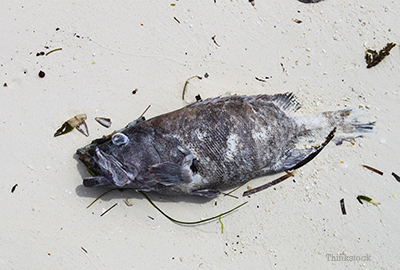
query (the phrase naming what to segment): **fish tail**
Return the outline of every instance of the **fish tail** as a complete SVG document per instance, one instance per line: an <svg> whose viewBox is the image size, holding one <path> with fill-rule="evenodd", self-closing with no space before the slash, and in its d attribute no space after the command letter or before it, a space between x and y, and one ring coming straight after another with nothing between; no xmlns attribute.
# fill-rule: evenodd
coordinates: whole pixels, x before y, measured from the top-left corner
<svg viewBox="0 0 400 270"><path fill-rule="evenodd" d="M366 116L362 111L349 109L342 109L344 110L333 111L329 111L321 113L316 115L300 117L296 119L301 128L306 133L315 135L320 132L321 136L325 136L322 134L328 134L332 129L336 127L338 133L359 133L372 132L375 122L360 120Z"/></svg>

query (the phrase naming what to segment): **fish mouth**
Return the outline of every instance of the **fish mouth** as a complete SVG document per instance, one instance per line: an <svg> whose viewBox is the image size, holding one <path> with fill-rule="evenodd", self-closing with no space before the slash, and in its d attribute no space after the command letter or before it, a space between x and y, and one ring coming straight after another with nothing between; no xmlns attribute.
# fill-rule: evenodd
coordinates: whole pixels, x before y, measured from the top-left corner
<svg viewBox="0 0 400 270"><path fill-rule="evenodd" d="M100 176L96 176L98 177L94 177L84 178L83 181L83 185L86 187L97 187L108 186L112 186L113 184L111 180L106 177Z"/></svg>
<svg viewBox="0 0 400 270"><path fill-rule="evenodd" d="M88 171L92 176L83 179L83 185L86 187L109 187L122 188L130 186L135 179L137 175L137 170L131 168L128 171L125 167L117 158L112 155L108 154L103 151L96 145L88 145L88 146L81 148L77 150L77 154L79 155L79 159L84 163Z"/></svg>
<svg viewBox="0 0 400 270"><path fill-rule="evenodd" d="M88 172L93 176L100 176L104 175L97 161L96 148L100 145L110 140L112 136L103 136L103 137L92 141L91 143L83 147L79 148L76 152L78 156L80 161L85 165Z"/></svg>

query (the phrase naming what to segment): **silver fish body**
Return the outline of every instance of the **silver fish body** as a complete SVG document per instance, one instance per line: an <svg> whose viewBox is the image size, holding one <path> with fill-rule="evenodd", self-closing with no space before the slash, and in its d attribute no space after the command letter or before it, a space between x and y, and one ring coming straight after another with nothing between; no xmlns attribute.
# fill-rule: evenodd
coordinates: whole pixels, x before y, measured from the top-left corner
<svg viewBox="0 0 400 270"><path fill-rule="evenodd" d="M343 110L302 117L294 117L289 114L301 107L292 93L284 94L248 96L233 96L210 99L191 104L178 110L146 120L139 119L111 136L96 140L84 147L77 150L80 159L94 175L94 177L85 178L83 184L88 187L103 186L118 188L131 188L142 191L154 191L164 194L173 195L190 194L213 198L223 190L236 187L254 178L290 169L317 150L313 146L306 146L305 142L322 140L335 127L342 132L349 133L370 131L374 123L360 123L350 110Z"/></svg>

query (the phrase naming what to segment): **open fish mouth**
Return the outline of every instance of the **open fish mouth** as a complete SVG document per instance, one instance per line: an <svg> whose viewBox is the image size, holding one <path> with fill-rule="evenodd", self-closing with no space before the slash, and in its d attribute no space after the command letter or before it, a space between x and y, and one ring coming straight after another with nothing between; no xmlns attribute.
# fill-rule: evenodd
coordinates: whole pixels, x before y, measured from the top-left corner
<svg viewBox="0 0 400 270"><path fill-rule="evenodd" d="M95 155L91 157L90 162L88 169L93 170L91 169L101 170L92 177L84 178L83 184L87 187L107 186L111 186L121 188L128 186L134 181L138 171L132 169L128 170L124 168L123 164L119 161L113 156L106 153L99 149L99 147L95 147L94 151ZM88 158L86 155L82 158ZM98 165L95 167L93 166Z"/></svg>

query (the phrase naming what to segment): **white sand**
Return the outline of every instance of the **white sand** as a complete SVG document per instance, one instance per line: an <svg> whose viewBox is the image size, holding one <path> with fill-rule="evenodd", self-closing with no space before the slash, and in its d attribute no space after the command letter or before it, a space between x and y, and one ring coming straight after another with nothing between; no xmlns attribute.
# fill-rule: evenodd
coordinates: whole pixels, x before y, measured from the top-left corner
<svg viewBox="0 0 400 270"><path fill-rule="evenodd" d="M327 0L310 6L294 0L278 1L256 1L255 8L247 1L172 1L124 1L98 1L64 2L44 1L0 1L0 44L1 176L0 269L245 269L344 269L396 269L399 264L400 217L399 202L400 184L391 175L392 170L400 174L400 106L400 45L396 46L388 57L373 69L366 69L364 53L367 48L380 49L389 42L399 43L400 1L343 1ZM208 79L190 81L187 91L187 102L192 102L199 92L203 98L229 93L248 94L294 92L302 103L301 114L344 108L367 107L370 119L377 121L375 132L355 142L336 146L332 143L312 162L298 171L294 182L290 179L272 189L238 200L222 196L210 201L186 197L161 197L152 195L158 205L173 217L183 220L198 220L227 210L245 201L250 201L247 205L223 219L224 232L218 221L195 227L180 226L166 219L138 194L131 192L111 193L86 210L87 205L105 190L84 188L81 183L85 168L73 157L77 148L132 121L151 103L147 118L179 108L187 104L180 99L184 81L191 76L209 74ZM65 120L79 113L87 113L90 138L85 137L77 131L54 139L53 134ZM327 261L327 255L368 256L369 261ZM369 196L382 203L379 207L369 204L359 204L355 197L360 194ZM109 116L113 122L112 129L106 129L94 121L95 116ZM361 162L383 170L384 176L380 176L361 167ZM272 176L255 180L248 185L255 187L276 178ZM342 215L339 200L345 198L347 215ZM40 51L47 52L56 48L63 48L46 56L35 56ZM115 203L119 205L103 216L99 215ZM129 197L135 204L129 207L122 201ZM45 78L37 77L40 70L45 72ZM271 77L263 83L256 78ZM235 193L241 196L245 187ZM15 193L9 191L17 183Z"/></svg>

